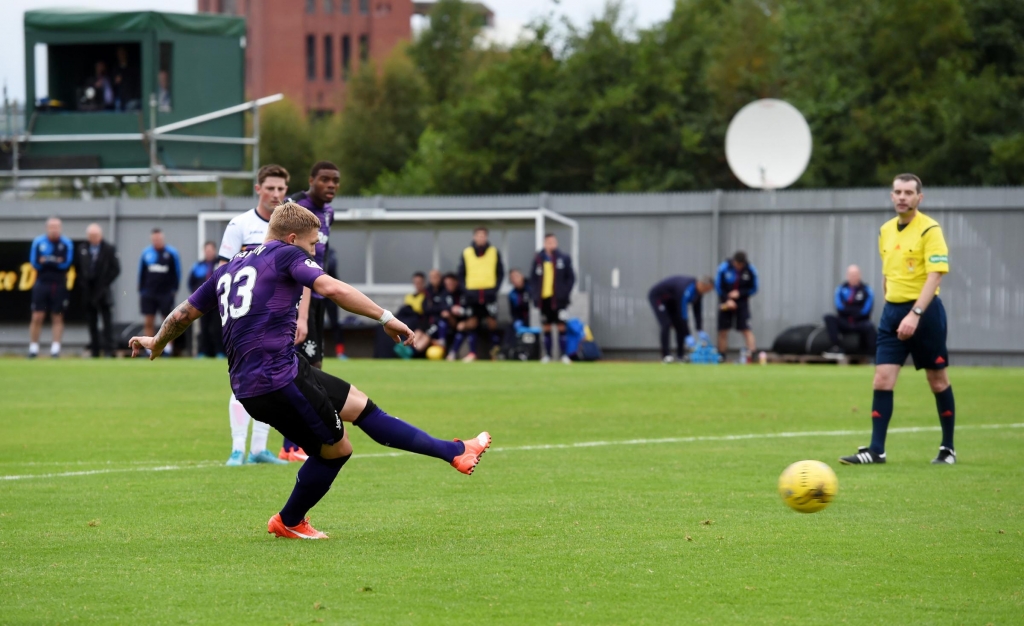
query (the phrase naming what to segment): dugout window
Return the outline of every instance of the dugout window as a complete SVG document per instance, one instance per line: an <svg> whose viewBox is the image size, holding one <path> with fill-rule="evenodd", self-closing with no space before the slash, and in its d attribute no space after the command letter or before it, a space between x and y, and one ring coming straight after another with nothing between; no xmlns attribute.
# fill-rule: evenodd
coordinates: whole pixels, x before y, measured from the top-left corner
<svg viewBox="0 0 1024 626"><path fill-rule="evenodd" d="M37 61L36 74L37 109L40 113L64 111L97 112L136 111L141 108L141 57L140 44L136 42L89 44L37 44L33 50Z"/></svg>
<svg viewBox="0 0 1024 626"><path fill-rule="evenodd" d="M157 110L164 113L172 112L173 78L173 43L169 42L159 42L158 69L156 87Z"/></svg>

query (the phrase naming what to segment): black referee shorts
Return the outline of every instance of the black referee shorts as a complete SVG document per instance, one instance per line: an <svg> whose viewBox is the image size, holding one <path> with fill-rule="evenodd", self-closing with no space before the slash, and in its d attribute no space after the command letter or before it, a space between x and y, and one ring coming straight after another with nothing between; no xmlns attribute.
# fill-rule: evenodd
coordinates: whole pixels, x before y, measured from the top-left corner
<svg viewBox="0 0 1024 626"><path fill-rule="evenodd" d="M949 356L946 343L947 337L947 319L942 301L936 296L920 318L915 333L905 341L898 338L897 330L904 317L911 312L914 302L898 303L886 302L879 325L876 347L876 365L889 364L903 366L908 356L912 357L915 369L937 370L946 368L949 364Z"/></svg>
<svg viewBox="0 0 1024 626"><path fill-rule="evenodd" d="M343 408L351 390L349 383L312 367L304 358L298 358L298 375L286 387L264 395L239 400L250 416L273 427L288 439L296 443L309 455L320 456L321 445L333 445L344 437L344 426L338 414Z"/></svg>

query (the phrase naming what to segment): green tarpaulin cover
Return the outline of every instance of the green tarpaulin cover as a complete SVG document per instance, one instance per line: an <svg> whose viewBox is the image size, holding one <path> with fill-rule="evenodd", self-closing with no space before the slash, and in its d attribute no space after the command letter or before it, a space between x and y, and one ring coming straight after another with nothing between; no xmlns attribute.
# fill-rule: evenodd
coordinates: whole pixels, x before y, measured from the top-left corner
<svg viewBox="0 0 1024 626"><path fill-rule="evenodd" d="M245 22L243 18L205 14L187 14L152 12L113 12L72 9L48 9L48 10L25 11L24 24L26 32L137 32L166 31L205 35L242 36L246 34Z"/></svg>

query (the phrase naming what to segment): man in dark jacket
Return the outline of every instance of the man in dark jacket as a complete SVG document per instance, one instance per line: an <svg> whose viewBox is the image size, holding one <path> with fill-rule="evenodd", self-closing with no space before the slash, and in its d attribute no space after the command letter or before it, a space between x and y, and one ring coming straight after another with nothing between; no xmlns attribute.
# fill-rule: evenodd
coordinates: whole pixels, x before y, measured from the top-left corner
<svg viewBox="0 0 1024 626"><path fill-rule="evenodd" d="M837 315L825 315L824 319L832 345L825 355L834 358L845 356L840 341L840 335L854 334L859 336L861 351L865 354L875 354L876 330L870 318L873 307L874 298L872 289L861 280L861 273L858 266L852 265L847 268L847 280L835 290L834 301Z"/></svg>
<svg viewBox="0 0 1024 626"><path fill-rule="evenodd" d="M200 320L199 344L197 354L206 356L211 358L224 355L222 328L219 315L205 315ZM191 292L195 292L203 283L211 277L218 266L218 247L213 241L207 241L204 246L204 258L193 265L188 278L188 287Z"/></svg>
<svg viewBox="0 0 1024 626"><path fill-rule="evenodd" d="M92 357L100 357L101 351L108 356L113 357L114 343L111 309L113 304L112 285L121 272L120 262L115 247L104 240L101 227L94 223L88 226L86 230L87 243L81 245L75 259L77 263L77 272L80 277L83 302L87 317L90 337L90 348ZM102 318L102 336L99 331L98 322Z"/></svg>
<svg viewBox="0 0 1024 626"><path fill-rule="evenodd" d="M428 282L426 289L423 307L427 325L427 333L432 340L443 346L447 345L448 333L448 322L442 315L449 308L447 302L447 293L444 286L441 272L435 268L428 273Z"/></svg>
<svg viewBox="0 0 1024 626"><path fill-rule="evenodd" d="M535 255L530 276L530 290L533 301L539 305L542 320L543 340L545 351L542 362L549 362L552 354L552 342L551 329L553 325L557 326L559 333L560 354L564 363L571 363L569 356L565 352L567 335L565 323L567 319L566 309L570 302L570 295L575 283L575 277L571 257L558 249L558 240L554 234L548 233L544 240L543 249Z"/></svg>
<svg viewBox="0 0 1024 626"><path fill-rule="evenodd" d="M665 278L650 289L648 298L659 325L659 336L663 362L672 363L678 359L682 359L685 353L686 338L690 335L688 311L692 308L695 330L703 334L702 319L702 296L714 289L713 279L709 276L698 279L688 276L678 275ZM670 353L670 334L674 327L677 340L677 358Z"/></svg>

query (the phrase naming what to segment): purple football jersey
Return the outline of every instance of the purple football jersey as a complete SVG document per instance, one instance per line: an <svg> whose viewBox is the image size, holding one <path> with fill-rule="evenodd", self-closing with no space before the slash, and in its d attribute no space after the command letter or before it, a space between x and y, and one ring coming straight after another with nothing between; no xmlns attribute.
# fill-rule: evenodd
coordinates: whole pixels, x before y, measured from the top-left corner
<svg viewBox="0 0 1024 626"><path fill-rule="evenodd" d="M302 248L275 240L266 243L252 250L240 252L217 270L189 299L189 303L204 314L219 314L222 322L222 335L229 366L231 387L237 398L249 398L272 392L288 385L298 374L298 358L293 347L297 321L297 310L303 287L312 288L314 281L325 272Z"/></svg>
<svg viewBox="0 0 1024 626"><path fill-rule="evenodd" d="M314 259L318 265L325 268L326 258L326 252L328 245L330 234L331 226L334 220L334 211L330 204L326 204L322 207L317 207L313 200L304 192L300 192L291 198L291 201L311 211L320 221L319 239L316 245ZM322 296L314 292L311 296L315 299L322 299Z"/></svg>

